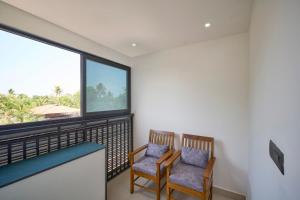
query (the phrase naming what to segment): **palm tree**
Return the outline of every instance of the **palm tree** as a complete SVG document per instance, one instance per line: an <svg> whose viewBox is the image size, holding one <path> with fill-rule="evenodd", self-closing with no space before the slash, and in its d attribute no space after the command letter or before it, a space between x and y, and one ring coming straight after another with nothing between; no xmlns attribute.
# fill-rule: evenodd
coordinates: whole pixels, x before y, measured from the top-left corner
<svg viewBox="0 0 300 200"><path fill-rule="evenodd" d="M15 95L15 91L13 89L9 89L8 92L8 94L12 96Z"/></svg>
<svg viewBox="0 0 300 200"><path fill-rule="evenodd" d="M32 98L32 102L34 106L40 106L44 105L48 103L49 99L47 96L36 96Z"/></svg>
<svg viewBox="0 0 300 200"><path fill-rule="evenodd" d="M106 94L106 88L102 83L98 83L96 86L96 90L97 92L98 98L103 98Z"/></svg>
<svg viewBox="0 0 300 200"><path fill-rule="evenodd" d="M56 97L56 99L55 100L57 105L60 105L61 102L60 101L61 98L60 97L61 93L62 95L62 90L60 86L55 86L54 90Z"/></svg>
<svg viewBox="0 0 300 200"><path fill-rule="evenodd" d="M62 94L62 90L60 86L55 86L55 87L54 91L57 97L58 97Z"/></svg>

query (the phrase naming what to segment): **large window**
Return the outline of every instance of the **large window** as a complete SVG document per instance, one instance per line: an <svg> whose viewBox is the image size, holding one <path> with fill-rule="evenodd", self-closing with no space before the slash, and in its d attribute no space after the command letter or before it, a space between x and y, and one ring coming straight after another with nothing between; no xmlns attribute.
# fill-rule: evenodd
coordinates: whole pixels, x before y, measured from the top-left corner
<svg viewBox="0 0 300 200"><path fill-rule="evenodd" d="M7 124L37 121L48 119L72 117L80 115L80 54L69 51L4 31L0 30L0 125Z"/></svg>
<svg viewBox="0 0 300 200"><path fill-rule="evenodd" d="M117 63L100 58L78 50L43 39L23 32L0 26L0 126L19 123L43 121L54 119L63 119L77 117L84 117L90 115L105 116L130 113L130 68Z"/></svg>

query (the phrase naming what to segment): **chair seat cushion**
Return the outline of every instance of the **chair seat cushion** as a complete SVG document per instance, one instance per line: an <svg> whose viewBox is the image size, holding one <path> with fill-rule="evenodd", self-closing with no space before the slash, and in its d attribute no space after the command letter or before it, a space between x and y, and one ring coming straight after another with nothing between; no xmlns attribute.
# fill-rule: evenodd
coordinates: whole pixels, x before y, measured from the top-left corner
<svg viewBox="0 0 300 200"><path fill-rule="evenodd" d="M136 171L141 172L154 176L156 176L157 167L156 166L156 162L158 159L159 158L148 156L143 156L143 157L136 161L133 165L133 169ZM164 168L164 164L163 162L160 166L160 172L162 173Z"/></svg>
<svg viewBox="0 0 300 200"><path fill-rule="evenodd" d="M173 183L181 185L195 190L201 192L203 192L203 177L204 169L201 168L196 166L186 164L180 161L172 168L170 175L170 182Z"/></svg>

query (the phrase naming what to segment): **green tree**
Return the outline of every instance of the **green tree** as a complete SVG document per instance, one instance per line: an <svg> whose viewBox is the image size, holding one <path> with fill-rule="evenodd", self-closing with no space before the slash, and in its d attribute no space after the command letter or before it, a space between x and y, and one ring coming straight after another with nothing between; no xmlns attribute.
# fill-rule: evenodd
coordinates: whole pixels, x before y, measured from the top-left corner
<svg viewBox="0 0 300 200"><path fill-rule="evenodd" d="M50 103L50 98L47 96L33 96L32 99L32 103L34 106L32 107L35 107L45 105Z"/></svg>
<svg viewBox="0 0 300 200"><path fill-rule="evenodd" d="M9 89L8 92L9 95L14 96L15 95L15 91L13 89Z"/></svg>
<svg viewBox="0 0 300 200"><path fill-rule="evenodd" d="M58 97L62 94L62 90L60 86L55 86L54 90L56 97Z"/></svg>
<svg viewBox="0 0 300 200"><path fill-rule="evenodd" d="M57 105L60 105L61 103L61 97L60 99L62 92L62 90L60 86L55 86L54 90L56 97L55 101Z"/></svg>
<svg viewBox="0 0 300 200"><path fill-rule="evenodd" d="M96 86L96 90L98 97L99 98L103 98L106 94L107 90L106 92L106 88L102 83L98 83Z"/></svg>
<svg viewBox="0 0 300 200"><path fill-rule="evenodd" d="M35 121L43 119L43 117L34 115L31 110L32 108L48 104L55 104L62 105L75 108L80 108L80 93L79 91L73 94L68 94L62 95L62 89L58 86L56 86L54 91L56 95L48 96L40 96L36 95L32 97L28 96L24 94L16 94L14 90L12 89L9 90L7 95L0 93L0 124L10 124L15 123Z"/></svg>

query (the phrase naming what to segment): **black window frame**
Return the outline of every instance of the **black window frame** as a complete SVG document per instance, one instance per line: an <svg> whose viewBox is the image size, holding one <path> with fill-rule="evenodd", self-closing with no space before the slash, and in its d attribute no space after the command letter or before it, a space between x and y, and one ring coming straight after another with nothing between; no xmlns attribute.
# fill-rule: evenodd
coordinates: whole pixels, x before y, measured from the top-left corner
<svg viewBox="0 0 300 200"><path fill-rule="evenodd" d="M40 126L53 124L58 123L69 122L97 118L115 117L125 115L131 114L131 69L130 67L108 59L106 59L88 52L75 48L69 46L49 39L44 38L28 32L0 23L0 30L4 31L23 37L39 42L59 48L76 53L80 54L80 113L81 117L74 117L58 119L49 119L41 121L27 122L22 123L8 124L0 125L0 131L5 130L35 126ZM127 74L127 109L122 110L118 110L95 112L86 113L86 60L91 60L117 68L121 69L126 70Z"/></svg>
<svg viewBox="0 0 300 200"><path fill-rule="evenodd" d="M82 104L82 110L85 116L88 118L95 117L93 116L100 117L111 117L119 115L123 115L130 114L131 108L131 102L130 104L131 98L130 82L131 76L130 77L131 71L127 66L126 66L116 62L99 57L91 55L82 55L82 67L83 71L82 72L82 76L83 82L81 90L82 92L82 100L81 98ZM86 98L87 100L86 87L87 83L86 76L86 62L87 60L94 61L98 63L104 64L109 66L110 67L121 69L126 71L126 75L127 83L126 81L127 93L127 109L117 110L105 111L91 112L87 112L86 109L87 105Z"/></svg>

